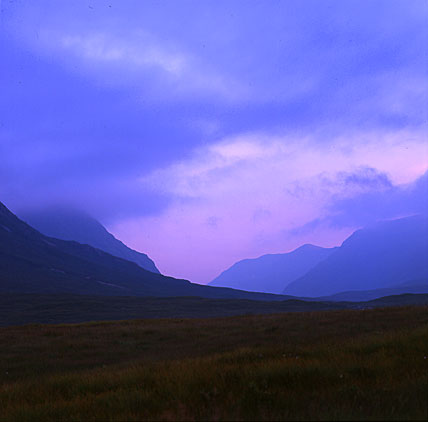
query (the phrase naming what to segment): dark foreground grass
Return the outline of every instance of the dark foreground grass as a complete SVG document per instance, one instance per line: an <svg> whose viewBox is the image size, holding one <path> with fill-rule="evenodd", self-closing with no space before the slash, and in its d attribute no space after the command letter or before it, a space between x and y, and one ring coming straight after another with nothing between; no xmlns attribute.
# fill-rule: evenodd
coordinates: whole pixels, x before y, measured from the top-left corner
<svg viewBox="0 0 428 422"><path fill-rule="evenodd" d="M26 326L0 329L0 381L0 420L302 420L359 420L427 420L428 392L428 306L354 311L338 311L235 317L231 318L148 320L54 326Z"/></svg>

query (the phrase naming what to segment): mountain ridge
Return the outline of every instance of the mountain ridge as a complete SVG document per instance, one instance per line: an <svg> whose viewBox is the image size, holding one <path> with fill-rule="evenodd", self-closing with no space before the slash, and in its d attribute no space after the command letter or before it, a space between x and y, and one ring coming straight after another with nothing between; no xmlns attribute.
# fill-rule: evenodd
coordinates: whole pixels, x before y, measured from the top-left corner
<svg viewBox="0 0 428 422"><path fill-rule="evenodd" d="M156 273L160 273L155 264L146 254L136 251L130 248L112 234L97 220L84 212L78 210L61 207L53 207L48 209L30 210L19 212L19 217L40 232L47 236L63 240L74 241L82 244L86 244L102 250L112 255L134 262L146 270Z"/></svg>
<svg viewBox="0 0 428 422"><path fill-rule="evenodd" d="M237 262L223 272L208 284L212 286L218 286L238 288L250 291L262 291L272 293L281 293L285 285L293 281L302 275L319 262L331 254L336 248L325 248L309 244L305 244L288 253L266 254L254 259L245 259Z"/></svg>
<svg viewBox="0 0 428 422"><path fill-rule="evenodd" d="M321 297L351 290L368 290L390 288L395 285L413 279L425 279L428 275L428 220L426 216L421 214L377 223L356 231L343 242L331 255L311 269L304 275L285 287L282 293L300 296Z"/></svg>

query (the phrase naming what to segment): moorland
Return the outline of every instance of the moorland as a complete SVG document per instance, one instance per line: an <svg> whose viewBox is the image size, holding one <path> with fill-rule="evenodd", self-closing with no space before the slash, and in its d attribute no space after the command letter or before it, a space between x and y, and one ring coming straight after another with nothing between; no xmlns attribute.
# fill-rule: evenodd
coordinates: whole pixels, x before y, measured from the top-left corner
<svg viewBox="0 0 428 422"><path fill-rule="evenodd" d="M30 325L0 328L0 420L303 420L427 420L428 306L409 306L358 310L340 310L210 318L191 318L151 319L55 325Z"/></svg>

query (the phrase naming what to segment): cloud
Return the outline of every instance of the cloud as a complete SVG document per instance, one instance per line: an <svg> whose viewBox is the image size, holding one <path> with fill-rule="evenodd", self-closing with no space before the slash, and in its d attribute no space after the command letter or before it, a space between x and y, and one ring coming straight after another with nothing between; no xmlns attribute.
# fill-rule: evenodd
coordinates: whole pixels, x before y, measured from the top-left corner
<svg viewBox="0 0 428 422"><path fill-rule="evenodd" d="M155 35L138 28L131 29L125 33L86 30L77 32L67 32L62 29L48 28L39 31L37 43L29 42L39 53L45 55L55 55L59 61L66 63L69 67L93 78L96 82L112 87L126 88L132 86L140 92L136 96L145 101L149 97L152 102L159 102L192 98L214 96L227 102L245 98L246 88L231 76L212 68L182 46L170 41L158 40Z"/></svg>
<svg viewBox="0 0 428 422"><path fill-rule="evenodd" d="M105 62L116 62L125 67L135 66L137 68L157 67L161 70L173 76L178 77L182 74L186 66L186 59L183 55L176 52L167 51L149 42L147 37L141 36L136 40L131 43L109 38L106 34L98 33L83 36L81 35L68 35L62 36L59 40L58 47L91 61ZM55 39L57 34L43 34L46 39Z"/></svg>
<svg viewBox="0 0 428 422"><path fill-rule="evenodd" d="M314 135L302 138L264 134L245 134L227 138L195 150L189 159L155 171L140 180L149 189L160 191L178 198L201 198L219 196L238 192L286 192L292 196L299 196L299 190L306 186L322 184L326 189L332 186L343 191L377 187L387 187L393 184L402 184L410 181L422 174L427 165L428 148L426 144L424 131L404 131L387 132L356 133L331 140L321 140Z"/></svg>
<svg viewBox="0 0 428 422"><path fill-rule="evenodd" d="M116 88L130 88L146 100L154 103L199 100L245 106L256 105L289 104L293 110L304 104L304 113L324 119L351 119L360 125L364 122L382 119L384 123L406 120L419 123L423 120L420 106L427 94L425 45L427 32L426 25L427 7L425 1L395 1L393 7L386 1L373 2L362 8L358 1L324 3L308 0L300 3L272 2L248 6L243 2L218 2L208 3L192 1L179 5L173 3L112 1L108 4L101 2L91 10L84 1L62 4L44 1L6 6L15 10L5 16L5 29L39 54L66 65L69 71L89 75L97 82Z"/></svg>
<svg viewBox="0 0 428 422"><path fill-rule="evenodd" d="M364 192L352 198L342 198L333 203L329 208L329 214L325 222L336 227L341 226L362 226L367 225L374 221L414 214L428 214L428 172L427 172L412 182L407 184L396 186L391 185L384 189Z"/></svg>
<svg viewBox="0 0 428 422"><path fill-rule="evenodd" d="M349 188L358 187L358 186L364 189L376 189L389 188L393 186L386 174L380 173L373 168L368 167L364 167L359 169L355 172L339 172L337 176L339 181Z"/></svg>
<svg viewBox="0 0 428 422"><path fill-rule="evenodd" d="M333 216L340 213L340 204L349 204L365 195L383 195L415 180L428 168L427 151L423 132L402 132L385 133L362 133L330 140L321 140L314 137L298 138L265 134L245 134L224 139L216 143L195 150L192 156L188 159L155 171L140 180L145 188L172 198L166 211L157 216L125 220L111 227L114 232L135 246L143 245L164 272L178 276L186 276L195 281L207 282L223 269L239 259L257 256L264 253L286 251L308 241L331 246L338 243L363 221L343 218L343 224L331 224ZM323 223L314 225L311 232L297 229L319 219ZM193 259L199 264L192 269L188 259ZM391 209L388 217L393 217L396 210Z"/></svg>

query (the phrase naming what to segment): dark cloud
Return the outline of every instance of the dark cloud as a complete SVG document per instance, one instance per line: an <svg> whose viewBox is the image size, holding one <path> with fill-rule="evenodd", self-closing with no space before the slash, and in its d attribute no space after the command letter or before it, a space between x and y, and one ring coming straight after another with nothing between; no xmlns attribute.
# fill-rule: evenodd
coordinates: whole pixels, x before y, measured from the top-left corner
<svg viewBox="0 0 428 422"><path fill-rule="evenodd" d="M418 214L428 214L428 172L412 183L403 187L390 186L389 188L381 190L375 190L360 194L353 198L339 200L332 204L329 210L332 216L328 218L332 224L340 226L364 226L379 220L396 218L409 215Z"/></svg>
<svg viewBox="0 0 428 422"><path fill-rule="evenodd" d="M386 186L382 183L379 187L376 182L372 184L370 190L345 199L336 197L325 211L325 216L313 220L302 226L286 232L284 235L289 236L298 236L313 232L322 227L330 227L336 229L349 228L353 230L359 228L369 225L377 221L391 219L418 214L428 215L428 172L414 182L404 186L396 186L390 185L388 180ZM381 181L385 175L380 174L379 177ZM363 185L367 184L363 179Z"/></svg>
<svg viewBox="0 0 428 422"><path fill-rule="evenodd" d="M350 189L354 188L369 189L377 189L392 188L393 186L388 176L384 173L382 173L373 168L369 167L363 167L357 170L359 171L349 172L339 172L337 176L337 182L344 185Z"/></svg>

